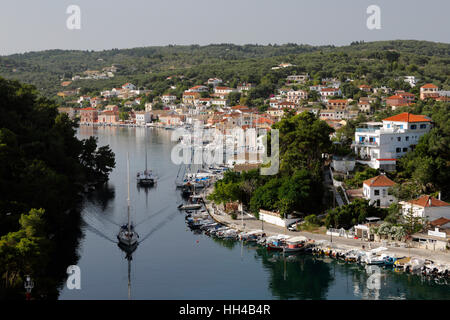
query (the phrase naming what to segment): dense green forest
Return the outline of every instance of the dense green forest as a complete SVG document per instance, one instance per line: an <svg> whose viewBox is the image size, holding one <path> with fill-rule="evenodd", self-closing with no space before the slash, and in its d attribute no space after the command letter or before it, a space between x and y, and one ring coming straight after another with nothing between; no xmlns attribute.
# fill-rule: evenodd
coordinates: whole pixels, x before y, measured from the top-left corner
<svg viewBox="0 0 450 320"><path fill-rule="evenodd" d="M23 280L25 275L31 275L36 284L33 294L35 298L57 298L57 281L64 279L66 266L77 260L75 252L80 234L80 215L77 208L80 202L80 194L86 184L100 184L106 181L110 172L115 166L114 154L108 146L99 147L95 137L79 141L75 135L76 123L69 119L67 115L58 113L56 104L40 95L34 87L17 82L0 78L0 164L0 298L23 298Z"/></svg>
<svg viewBox="0 0 450 320"><path fill-rule="evenodd" d="M63 79L67 80L87 70L100 70L115 64L119 69L114 78L105 80L76 80L66 89L82 88L86 92L97 93L101 90L118 86L130 81L140 87L146 87L153 90L155 95L163 94L173 85L178 86L174 91L178 96L191 85L203 83L210 77L221 77L228 85L233 86L242 81L252 82L258 85L254 92L255 98L267 98L266 94L283 83L288 74L308 72L316 83L323 77L354 78L362 78L367 82L376 85L388 85L395 89L402 85L395 82L396 77L408 75L416 76L424 82L433 82L448 89L450 85L449 79L450 45L423 41L401 40L373 42L369 43L356 42L344 47L326 46L313 46L292 44L278 45L236 45L230 44L152 47L98 51L73 51L53 50L12 55L0 57L0 75L36 85L38 89L48 96L53 96L64 88L59 85ZM270 69L283 62L290 63L296 66L275 70ZM181 74L183 77L173 77Z"/></svg>

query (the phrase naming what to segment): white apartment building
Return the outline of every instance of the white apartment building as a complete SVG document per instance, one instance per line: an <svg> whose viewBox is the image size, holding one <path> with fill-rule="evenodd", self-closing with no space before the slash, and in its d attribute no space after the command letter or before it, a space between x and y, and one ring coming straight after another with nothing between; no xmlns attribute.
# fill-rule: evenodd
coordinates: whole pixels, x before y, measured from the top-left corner
<svg viewBox="0 0 450 320"><path fill-rule="evenodd" d="M300 83L304 83L309 80L309 75L307 74L303 74L299 75L290 75L286 78L289 85L299 84Z"/></svg>
<svg viewBox="0 0 450 320"><path fill-rule="evenodd" d="M217 86L216 88L215 86L214 93L218 94L222 94L225 95L230 94L230 93L235 91L235 89L227 87L221 87Z"/></svg>
<svg viewBox="0 0 450 320"><path fill-rule="evenodd" d="M227 99L215 99L211 100L211 106L226 107L227 105Z"/></svg>
<svg viewBox="0 0 450 320"><path fill-rule="evenodd" d="M355 140L353 145L355 152L361 160L359 162L364 163L375 169L380 168L389 171L395 170L396 160L414 148L417 144L420 138L431 129L431 120L426 116L407 113L402 113L385 119L381 122L367 122L365 128L357 128L355 134Z"/></svg>
<svg viewBox="0 0 450 320"><path fill-rule="evenodd" d="M308 98L308 94L306 91L302 90L298 90L296 91L292 90L287 92L287 99L285 99L289 102L298 103L303 99L307 99Z"/></svg>
<svg viewBox="0 0 450 320"><path fill-rule="evenodd" d="M175 102L177 98L175 95L167 94L161 96L161 101L166 104L169 104Z"/></svg>
<svg viewBox="0 0 450 320"><path fill-rule="evenodd" d="M150 114L149 112L141 111L137 111L135 112L136 120L136 124L139 125L145 125L150 122L151 119Z"/></svg>
<svg viewBox="0 0 450 320"><path fill-rule="evenodd" d="M330 120L344 120L353 119L357 118L358 114L358 111L349 110L345 109L324 109L319 111L319 118L323 120L329 119Z"/></svg>
<svg viewBox="0 0 450 320"><path fill-rule="evenodd" d="M338 88L324 88L320 90L321 100L325 102L327 102L329 97L337 96L341 96L342 95L342 91Z"/></svg>

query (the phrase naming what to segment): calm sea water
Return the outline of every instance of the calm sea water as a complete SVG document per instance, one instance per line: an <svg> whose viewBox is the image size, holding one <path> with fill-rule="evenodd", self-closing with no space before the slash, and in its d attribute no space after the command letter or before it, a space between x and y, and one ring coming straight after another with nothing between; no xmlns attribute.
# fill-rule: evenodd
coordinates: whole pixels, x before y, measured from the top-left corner
<svg viewBox="0 0 450 320"><path fill-rule="evenodd" d="M103 128L81 127L78 134L81 139L93 135L98 137L100 145L109 144L116 155L117 164L106 187L89 196L84 205L83 216L86 223L83 227L85 235L78 250L80 257L78 264L81 270L81 290L70 290L65 286L61 288L60 299L128 299L128 263L123 252L118 248L115 237L121 224L127 221L127 151L130 155L130 179L132 214L141 242L133 255L131 266L131 299L450 299L450 287L425 280L418 276L410 276L389 270L381 270L379 289L371 289L367 285L369 274L363 266L341 263L333 260L304 255L287 259L268 253L263 248L243 246L238 242L215 240L204 235L196 235L186 227L184 215L176 209L182 199L174 183L179 168L170 161L171 150L175 143L170 141L171 131L148 128ZM149 166L160 177L157 186L147 190L136 187L135 173L145 167L145 144L147 144Z"/></svg>

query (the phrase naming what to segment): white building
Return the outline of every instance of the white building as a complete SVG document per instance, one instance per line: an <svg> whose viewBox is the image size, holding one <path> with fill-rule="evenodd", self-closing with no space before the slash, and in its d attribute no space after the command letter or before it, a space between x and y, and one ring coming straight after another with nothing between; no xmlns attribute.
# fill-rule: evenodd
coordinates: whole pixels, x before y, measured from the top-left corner
<svg viewBox="0 0 450 320"><path fill-rule="evenodd" d="M161 101L165 104L169 104L175 102L177 98L175 95L167 94L161 96Z"/></svg>
<svg viewBox="0 0 450 320"><path fill-rule="evenodd" d="M144 125L150 122L151 121L151 117L149 112L141 111L137 111L135 112L136 120L136 124L139 125Z"/></svg>
<svg viewBox="0 0 450 320"><path fill-rule="evenodd" d="M222 79L216 78L210 78L209 80L208 78L207 84L209 85L213 85L215 87L220 84L222 83Z"/></svg>
<svg viewBox="0 0 450 320"><path fill-rule="evenodd" d="M187 90L187 92L194 92L198 93L203 92L208 92L209 90L210 89L206 86L201 85L197 85L197 86L192 87Z"/></svg>
<svg viewBox="0 0 450 320"><path fill-rule="evenodd" d="M304 83L309 80L309 75L307 74L303 74L299 75L291 75L287 76L287 81L288 85L291 85Z"/></svg>
<svg viewBox="0 0 450 320"><path fill-rule="evenodd" d="M262 209L260 209L259 214L259 219L267 223L268 223L283 227L286 227L293 223L301 219L295 218L293 218L289 217L286 219L281 218L280 214L276 212L273 212Z"/></svg>
<svg viewBox="0 0 450 320"><path fill-rule="evenodd" d="M227 87L215 87L214 89L214 93L219 94L226 95L230 93L235 91L235 89Z"/></svg>
<svg viewBox="0 0 450 320"><path fill-rule="evenodd" d="M308 98L308 94L306 91L302 90L298 90L296 91L292 90L287 92L287 99L285 99L289 102L298 103L303 99L307 99Z"/></svg>
<svg viewBox="0 0 450 320"><path fill-rule="evenodd" d="M445 218L450 219L450 204L440 200L432 197L428 195L425 195L415 200L405 201L398 202L402 205L402 214L405 216L412 214L413 216L425 219L428 221L432 221L441 217Z"/></svg>
<svg viewBox="0 0 450 320"><path fill-rule="evenodd" d="M248 91L253 88L255 87L255 85L251 83L242 83L237 86L237 91L241 93L244 92Z"/></svg>
<svg viewBox="0 0 450 320"><path fill-rule="evenodd" d="M395 182L391 180L384 175L380 175L369 179L363 182L363 197L368 200L370 204L379 207L389 207L393 203L397 201L395 197L389 194L389 189L395 185Z"/></svg>
<svg viewBox="0 0 450 320"><path fill-rule="evenodd" d="M99 94L102 96L106 98L112 97L111 96L111 91L107 90L105 91L103 91Z"/></svg>
<svg viewBox="0 0 450 320"><path fill-rule="evenodd" d="M408 83L411 87L415 87L417 82L418 82L419 78L418 80L415 76L405 76L404 79L404 81Z"/></svg>
<svg viewBox="0 0 450 320"><path fill-rule="evenodd" d="M227 99L215 99L211 100L211 106L226 107L227 105Z"/></svg>
<svg viewBox="0 0 450 320"><path fill-rule="evenodd" d="M338 88L324 88L320 90L321 99L322 101L327 102L328 100L328 98L335 96L340 96L342 95L342 91Z"/></svg>
<svg viewBox="0 0 450 320"><path fill-rule="evenodd" d="M420 138L431 129L431 121L428 117L421 115L415 115L408 113L403 113L387 118L380 122L365 122L366 128L357 128L355 134L355 140L353 145L355 149L355 153L363 160L359 161L368 165L373 168L379 168L390 171L395 169L396 160L414 148L417 144Z"/></svg>
<svg viewBox="0 0 450 320"><path fill-rule="evenodd" d="M131 90L135 90L136 88L136 86L130 83L125 83L127 84L122 85L122 89Z"/></svg>

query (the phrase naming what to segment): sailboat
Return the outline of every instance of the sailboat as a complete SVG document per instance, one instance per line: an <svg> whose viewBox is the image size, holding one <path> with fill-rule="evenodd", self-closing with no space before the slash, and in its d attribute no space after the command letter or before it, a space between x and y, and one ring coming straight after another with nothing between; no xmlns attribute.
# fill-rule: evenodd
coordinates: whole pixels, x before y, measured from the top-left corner
<svg viewBox="0 0 450 320"><path fill-rule="evenodd" d="M129 155L127 152L127 167L128 189L128 193L127 204L128 202L127 208L128 220L127 224L121 226L120 230L117 236L120 244L124 246L131 251L133 248L137 247L139 235L137 233L134 229L134 227L131 222L130 213L130 199L129 166Z"/></svg>
<svg viewBox="0 0 450 320"><path fill-rule="evenodd" d="M152 186L155 184L156 178L153 174L152 170L148 170L147 163L147 142L145 138L145 170L142 172L138 172L137 175L137 183L141 186Z"/></svg>

